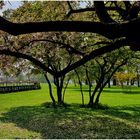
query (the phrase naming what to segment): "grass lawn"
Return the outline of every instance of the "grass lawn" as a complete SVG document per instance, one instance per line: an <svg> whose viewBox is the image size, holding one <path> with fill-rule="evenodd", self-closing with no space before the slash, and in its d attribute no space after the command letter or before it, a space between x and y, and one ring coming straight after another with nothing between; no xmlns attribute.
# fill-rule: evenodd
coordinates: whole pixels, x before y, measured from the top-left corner
<svg viewBox="0 0 140 140"><path fill-rule="evenodd" d="M26 138L30 139L35 138L50 138L56 139L60 138L75 139L81 138L83 139L104 138L108 139L115 138L113 139L126 138L132 139L135 138L140 138L140 88L135 87L124 89L117 87L105 88L103 93L102 93L100 102L109 106L109 109L103 110L95 110L88 108L80 108L79 105L81 102L81 96L78 87L74 87L70 85L67 90L65 97L65 102L71 105L66 108L53 108L47 104L45 107L44 103L51 101L48 92L47 85L42 84L42 90L37 90L21 92L6 94L0 94L0 139L5 138L10 138L14 139L19 138ZM84 87L85 103L89 102L88 101L88 96L87 87Z"/></svg>

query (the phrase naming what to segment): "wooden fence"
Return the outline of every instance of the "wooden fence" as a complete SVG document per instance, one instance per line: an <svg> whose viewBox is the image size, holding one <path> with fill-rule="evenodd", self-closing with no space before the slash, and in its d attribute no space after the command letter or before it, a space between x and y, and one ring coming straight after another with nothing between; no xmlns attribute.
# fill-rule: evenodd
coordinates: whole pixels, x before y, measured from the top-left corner
<svg viewBox="0 0 140 140"><path fill-rule="evenodd" d="M32 81L0 81L0 93L6 93L17 92L30 90L34 90L41 89L40 83Z"/></svg>

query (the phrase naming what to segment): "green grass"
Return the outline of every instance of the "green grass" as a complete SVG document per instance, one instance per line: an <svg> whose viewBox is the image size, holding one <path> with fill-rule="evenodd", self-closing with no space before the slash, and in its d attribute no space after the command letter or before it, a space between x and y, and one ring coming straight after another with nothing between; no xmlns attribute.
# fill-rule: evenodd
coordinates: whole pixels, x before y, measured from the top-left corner
<svg viewBox="0 0 140 140"><path fill-rule="evenodd" d="M20 138L51 138L55 139L62 138L71 138L75 139L82 138L82 139L89 138L111 138L127 138L131 139L136 138L140 138L140 89L136 87L129 88L123 89L119 87L105 88L103 93L102 93L100 102L109 106L109 109L103 110L95 110L88 108L80 108L81 98L80 92L78 88L71 85L68 88L65 97L65 102L71 105L66 108L53 108L48 104L44 104L51 101L48 92L47 85L43 84L41 90L37 90L21 92L6 94L0 94L0 138L13 138L11 139ZM87 86L84 87L85 103L89 102L88 101L88 97Z"/></svg>

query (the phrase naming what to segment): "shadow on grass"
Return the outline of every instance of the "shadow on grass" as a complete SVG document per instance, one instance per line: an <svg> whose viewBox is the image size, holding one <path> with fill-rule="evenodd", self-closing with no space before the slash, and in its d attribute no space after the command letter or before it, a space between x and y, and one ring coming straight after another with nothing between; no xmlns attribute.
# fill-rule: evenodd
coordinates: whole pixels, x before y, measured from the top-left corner
<svg viewBox="0 0 140 140"><path fill-rule="evenodd" d="M110 107L110 109L103 111L103 114L106 114L113 117L127 120L135 123L139 123L140 126L140 106L119 106L117 107Z"/></svg>
<svg viewBox="0 0 140 140"><path fill-rule="evenodd" d="M126 89L128 88L123 89L123 88L119 90L112 90L104 89L103 92L106 93L119 93L132 94L140 94L140 91L136 91L132 89L128 89L130 88Z"/></svg>
<svg viewBox="0 0 140 140"><path fill-rule="evenodd" d="M47 107L43 105L37 106L25 106L14 108L13 108L7 112L2 114L2 117L0 117L0 121L8 123L14 123L19 127L27 129L41 134L42 138L51 139L81 139L79 138L85 139L104 138L108 139L115 138L140 138L140 129L135 127L135 126L134 122L139 123L140 117L140 107L123 107L113 108L105 110L94 110L87 108L80 108L79 105L73 104L72 105L67 107L68 108L52 108L52 107L48 105ZM133 115L129 114L125 112L120 112L120 110L124 110L133 111ZM123 122L115 119L119 117L125 120ZM125 121L126 120L130 121L131 124L127 124ZM136 124L139 125L140 127L140 124ZM17 137L19 136L14 136Z"/></svg>
<svg viewBox="0 0 140 140"><path fill-rule="evenodd" d="M116 87L106 88L102 91L105 93L117 93L132 94L140 94L140 89L139 91L137 87L136 89L138 90L133 89L133 86L132 88L129 86L124 86L126 87L121 88L123 87ZM78 92L76 91L80 92L80 91L79 87L69 87L66 89L70 89L71 91L75 91ZM89 92L88 88L87 90L88 87L84 87L83 90L83 92Z"/></svg>
<svg viewBox="0 0 140 140"><path fill-rule="evenodd" d="M106 93L122 93L122 90L109 90L111 89L107 90L109 89L104 89L103 92Z"/></svg>
<svg viewBox="0 0 140 140"><path fill-rule="evenodd" d="M125 89L127 88L123 89L123 88L118 90L104 89L103 92L106 93L114 93L112 94L117 93L115 94L119 93L118 94L120 93L129 94L140 94L140 91L136 91L132 89ZM73 89L70 91L75 91L78 92L76 91L80 92L80 89ZM89 90L85 89L81 90L84 92L87 92L88 94Z"/></svg>

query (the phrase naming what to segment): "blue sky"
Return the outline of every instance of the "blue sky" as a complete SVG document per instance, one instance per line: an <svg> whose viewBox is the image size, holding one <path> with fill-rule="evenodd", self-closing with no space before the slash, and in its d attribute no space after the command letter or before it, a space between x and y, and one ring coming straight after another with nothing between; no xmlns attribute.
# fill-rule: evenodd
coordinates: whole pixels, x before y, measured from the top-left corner
<svg viewBox="0 0 140 140"><path fill-rule="evenodd" d="M2 12L7 9L15 9L19 7L20 5L22 0L16 0L18 1L14 0L4 0L5 4L5 5L2 10L0 8L0 15L2 15ZM83 2L81 6L84 5ZM33 1L34 0L32 0L32 1Z"/></svg>
<svg viewBox="0 0 140 140"><path fill-rule="evenodd" d="M7 9L16 9L18 6L19 8L19 6L21 2L22 1L11 1L9 0L9 2L7 1L5 1L5 5L3 9L1 10L0 11L0 15L2 15L2 12Z"/></svg>

